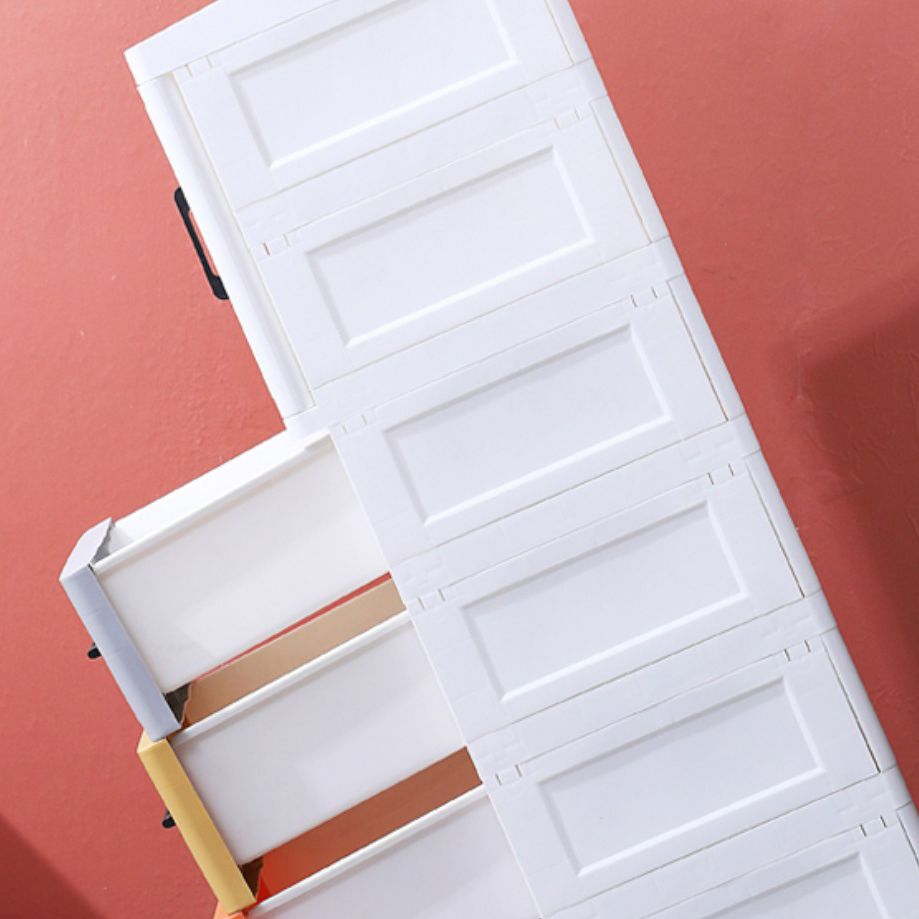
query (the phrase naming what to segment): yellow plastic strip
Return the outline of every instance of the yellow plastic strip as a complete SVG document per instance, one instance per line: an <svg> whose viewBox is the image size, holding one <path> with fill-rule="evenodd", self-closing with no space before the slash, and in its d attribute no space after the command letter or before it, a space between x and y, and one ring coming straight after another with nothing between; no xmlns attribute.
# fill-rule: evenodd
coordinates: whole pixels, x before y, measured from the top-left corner
<svg viewBox="0 0 919 919"><path fill-rule="evenodd" d="M177 758L168 740L153 741L144 733L141 738L137 752L140 759L181 834L192 855L223 909L228 914L239 912L253 905L256 899Z"/></svg>

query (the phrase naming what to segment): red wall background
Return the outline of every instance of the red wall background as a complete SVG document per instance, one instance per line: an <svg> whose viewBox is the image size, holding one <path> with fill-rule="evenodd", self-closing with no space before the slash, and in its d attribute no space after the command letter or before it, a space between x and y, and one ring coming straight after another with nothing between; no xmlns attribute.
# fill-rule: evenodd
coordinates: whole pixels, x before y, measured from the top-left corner
<svg viewBox="0 0 919 919"><path fill-rule="evenodd" d="M6 0L0 6L0 317L0 637L0 918L122 919L129 915L182 919L208 916L212 901L176 835L158 829L161 808L132 753L139 732L103 666L85 661L86 638L55 580L77 534L104 515L122 515L271 434L280 426L230 310L210 299L171 203L173 182L120 57L123 48L201 6L199 0ZM573 0L589 40L854 655L915 792L919 789L919 232L919 71L914 64L919 8L912 0L697 0Z"/></svg>

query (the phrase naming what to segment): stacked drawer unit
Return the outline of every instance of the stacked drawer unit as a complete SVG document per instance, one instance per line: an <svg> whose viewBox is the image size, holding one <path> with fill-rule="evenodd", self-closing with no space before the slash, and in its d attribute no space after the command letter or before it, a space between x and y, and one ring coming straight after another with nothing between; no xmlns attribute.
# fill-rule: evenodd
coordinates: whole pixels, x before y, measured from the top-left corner
<svg viewBox="0 0 919 919"><path fill-rule="evenodd" d="M124 519L95 526L79 541L61 579L103 658L145 731L137 752L221 904L230 910L255 906L262 876L296 877L296 864L319 842L333 838L347 860L418 868L421 842L443 882L431 888L430 897L456 901L456 910L478 909L505 896L509 915L525 919L535 916L530 895L467 755L460 733L330 437L324 432L304 439L284 433ZM339 897L343 886L321 871L306 884L291 883L280 903L260 907L287 916L295 903ZM476 860L488 852L488 872L480 874ZM427 811L410 805L419 795ZM353 828L357 819L371 830Z"/></svg>
<svg viewBox="0 0 919 919"><path fill-rule="evenodd" d="M228 913L301 919L317 915L601 919L806 916L903 919L919 914L916 812L572 13L565 0L220 0L127 54L142 96L220 275L211 284L228 294L289 431L278 441L325 457L329 467L313 492L330 520L323 525L285 496L224 520L223 505L190 515L208 526L196 537L154 510L89 535L65 575L72 596L149 735L140 752ZM334 863L303 867L335 823L377 826L377 835L356 834ZM211 675L207 670L358 589L361 594ZM348 524L330 522L344 494ZM342 644L328 643L345 621Z"/></svg>

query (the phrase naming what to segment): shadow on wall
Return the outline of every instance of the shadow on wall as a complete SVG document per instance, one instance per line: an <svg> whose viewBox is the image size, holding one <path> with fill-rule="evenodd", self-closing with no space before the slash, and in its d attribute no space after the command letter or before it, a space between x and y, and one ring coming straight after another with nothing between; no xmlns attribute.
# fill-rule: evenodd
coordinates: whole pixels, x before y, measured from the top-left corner
<svg viewBox="0 0 919 919"><path fill-rule="evenodd" d="M813 417L825 461L819 478L807 483L835 524L842 522L844 531L824 534L828 548L825 558L820 557L821 534L815 532L814 562L824 582L832 606L840 588L851 592L837 606L858 612L840 626L853 647L882 720L886 710L897 725L919 723L919 300L917 279L904 280L838 311L837 316L859 316L858 331L841 328L825 315L813 324L795 330L799 346L799 397ZM919 763L919 741L914 730L907 736L890 736L903 762ZM883 319L872 321L872 307L883 307ZM875 585L883 594L875 597L867 593L866 584ZM860 566L874 566L869 578L860 577ZM830 538L847 551L831 551Z"/></svg>
<svg viewBox="0 0 919 919"><path fill-rule="evenodd" d="M0 818L0 919L97 919L101 919L100 915L56 873L54 869Z"/></svg>

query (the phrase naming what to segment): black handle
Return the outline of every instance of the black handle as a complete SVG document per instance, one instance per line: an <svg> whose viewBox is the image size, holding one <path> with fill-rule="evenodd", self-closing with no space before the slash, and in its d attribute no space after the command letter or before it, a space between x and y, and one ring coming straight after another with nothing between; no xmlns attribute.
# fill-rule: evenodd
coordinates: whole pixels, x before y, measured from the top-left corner
<svg viewBox="0 0 919 919"><path fill-rule="evenodd" d="M161 826L165 829L172 829L176 827L175 821L171 814L169 810L165 810L165 811L161 821Z"/></svg>
<svg viewBox="0 0 919 919"><path fill-rule="evenodd" d="M229 300L228 295L220 276L212 269L191 217L190 208L182 188L178 187L174 194L174 200L198 257L211 290L215 297L221 300Z"/></svg>
<svg viewBox="0 0 919 919"><path fill-rule="evenodd" d="M91 660L96 660L102 657L101 651L100 651L94 642L90 647L87 652L87 657Z"/></svg>

